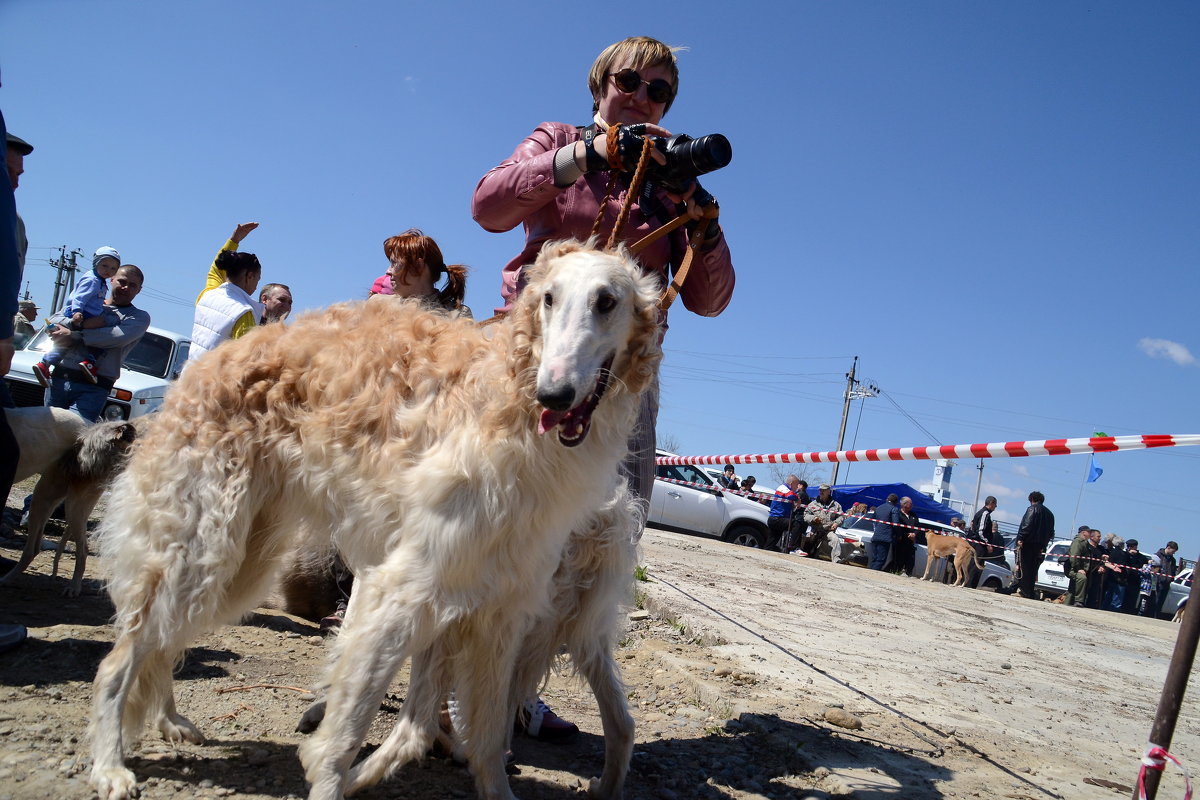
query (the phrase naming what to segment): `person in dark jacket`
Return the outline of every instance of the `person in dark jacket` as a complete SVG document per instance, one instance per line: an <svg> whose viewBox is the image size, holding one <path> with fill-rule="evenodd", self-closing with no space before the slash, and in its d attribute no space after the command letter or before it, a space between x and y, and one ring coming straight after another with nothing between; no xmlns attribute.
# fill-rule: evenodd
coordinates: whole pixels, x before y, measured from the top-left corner
<svg viewBox="0 0 1200 800"><path fill-rule="evenodd" d="M1118 536L1112 534L1113 538L1109 542L1108 557L1109 565L1105 572L1103 596L1100 608L1110 611L1120 611L1123 604L1126 583L1125 568L1128 562L1123 540Z"/></svg>
<svg viewBox="0 0 1200 800"><path fill-rule="evenodd" d="M736 479L734 466L728 463L724 468L722 474L717 477L717 483L724 489L736 490L740 488L738 480Z"/></svg>
<svg viewBox="0 0 1200 800"><path fill-rule="evenodd" d="M887 563L895 533L893 526L900 521L899 510L896 504L899 499L897 494L893 493L888 495L886 501L878 506L875 511L875 520L873 524L872 551L869 565L869 569L882 571Z"/></svg>
<svg viewBox="0 0 1200 800"><path fill-rule="evenodd" d="M1044 504L1044 495L1039 491L1032 491L1028 497L1030 505L1023 516L1018 532L1016 541L1018 568L1020 572L1019 585L1020 596L1029 599L1036 599L1035 587L1038 571L1048 544L1054 536L1054 515Z"/></svg>
<svg viewBox="0 0 1200 800"><path fill-rule="evenodd" d="M1140 552L1138 540L1130 538L1126 542L1126 568L1123 573L1124 577L1124 595L1121 607L1122 613L1131 614L1137 614L1142 576L1140 571L1149 563L1149 556Z"/></svg>
<svg viewBox="0 0 1200 800"><path fill-rule="evenodd" d="M996 561L1003 562L1003 540L994 528L992 514L997 506L997 499L993 496L987 496L983 505L973 516L967 531L967 536L979 559L991 559ZM977 588L983 570L974 570L970 584L972 588Z"/></svg>
<svg viewBox="0 0 1200 800"><path fill-rule="evenodd" d="M1155 553L1155 557L1149 560L1153 569L1149 582L1150 591L1141 612L1142 616L1157 618L1167 594L1170 585L1178 570L1175 554L1178 549L1178 544L1170 540L1164 547Z"/></svg>
<svg viewBox="0 0 1200 800"><path fill-rule="evenodd" d="M898 512L898 523L901 527L894 530L892 546L892 567L904 576L912 577L915 565L915 559L918 529L920 525L918 518L913 511L912 500L908 496L900 499L900 506Z"/></svg>

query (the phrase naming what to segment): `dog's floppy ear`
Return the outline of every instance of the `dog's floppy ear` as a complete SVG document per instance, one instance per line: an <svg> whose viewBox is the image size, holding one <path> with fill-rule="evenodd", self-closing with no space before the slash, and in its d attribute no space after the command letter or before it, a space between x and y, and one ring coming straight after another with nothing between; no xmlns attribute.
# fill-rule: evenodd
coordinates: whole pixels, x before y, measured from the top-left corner
<svg viewBox="0 0 1200 800"><path fill-rule="evenodd" d="M616 250L616 255L620 258L632 284L633 322L624 357L615 366L618 376L629 391L635 394L645 391L651 384L656 376L662 356L661 345L663 316L658 306L661 287L661 282L656 274L648 274L641 269L623 244Z"/></svg>

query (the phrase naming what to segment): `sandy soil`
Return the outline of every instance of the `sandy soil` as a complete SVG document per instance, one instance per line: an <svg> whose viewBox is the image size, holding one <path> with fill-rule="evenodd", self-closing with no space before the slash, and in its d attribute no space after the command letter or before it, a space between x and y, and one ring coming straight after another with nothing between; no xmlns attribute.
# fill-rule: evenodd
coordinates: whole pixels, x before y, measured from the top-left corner
<svg viewBox="0 0 1200 800"><path fill-rule="evenodd" d="M643 541L643 562L651 581L637 583L640 608L632 611L619 653L638 727L638 740L626 792L628 798L1088 798L1129 796L1176 632L1173 624L1024 601L650 530ZM310 700L307 688L321 666L325 643L314 625L279 612L265 610L197 642L176 676L178 705L211 739L206 746L167 747L148 729L129 756L145 797L294 798L307 794L294 750L302 737L292 729ZM92 579L93 594L71 601L60 596L67 580L49 577L49 553L12 587L0 587L0 619L29 625L31 641L0 657L0 798L88 798L86 728L92 676L111 643L110 606ZM581 736L560 746L516 738L512 786L524 800L576 797L602 764L600 726L591 693L567 676L555 676L543 696L561 715L580 724ZM470 775L452 762L432 759L361 795L366 798L474 797ZM1200 744L1200 716L1187 704L1172 749L1187 760ZM400 674L367 741L378 742L389 730L406 688ZM1168 774L1160 797L1178 796L1182 782Z"/></svg>

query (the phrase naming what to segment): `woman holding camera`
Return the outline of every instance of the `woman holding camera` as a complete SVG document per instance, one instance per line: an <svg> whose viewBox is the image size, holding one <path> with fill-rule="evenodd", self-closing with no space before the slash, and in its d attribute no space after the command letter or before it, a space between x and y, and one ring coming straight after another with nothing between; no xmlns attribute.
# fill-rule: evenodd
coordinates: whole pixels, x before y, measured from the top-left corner
<svg viewBox="0 0 1200 800"><path fill-rule="evenodd" d="M507 308L523 287L522 269L534 261L544 242L571 237L586 241L604 203L601 241L607 238L627 196L641 141L635 131L666 138L672 134L658 124L677 96L678 72L674 49L650 37L631 37L607 47L596 59L587 78L593 101L593 124L582 127L556 122L543 122L516 149L509 158L482 177L473 195L472 217L489 232L505 232L523 223L526 235L525 249L504 267L501 292ZM736 282L729 249L717 219L700 218L703 212L693 198L699 185L692 181L681 194L669 193L650 176L651 188L635 200L620 239L629 245L684 213L694 221L654 242L636 257L643 268L661 274L665 285L671 269L678 268L686 252L689 230L694 225L705 225L704 238L679 295L686 309L703 316L716 316L728 305ZM631 490L649 501L654 472L655 424L658 401L656 387L646 393L641 416L631 444ZM611 169L605 157L610 136L620 136L623 169L610 196L605 196ZM667 160L657 149L651 154L661 166Z"/></svg>

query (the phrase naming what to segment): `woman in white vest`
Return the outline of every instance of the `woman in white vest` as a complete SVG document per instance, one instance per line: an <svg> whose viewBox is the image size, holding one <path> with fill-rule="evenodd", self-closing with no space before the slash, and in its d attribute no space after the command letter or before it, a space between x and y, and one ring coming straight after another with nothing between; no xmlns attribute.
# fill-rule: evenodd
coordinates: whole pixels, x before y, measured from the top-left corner
<svg viewBox="0 0 1200 800"><path fill-rule="evenodd" d="M261 264L254 254L237 252L238 245L250 231L257 227L257 223L244 223L237 226L234 233L218 253L210 268L205 290L198 296L188 361L194 360L226 340L239 338L254 328L264 313L263 304L253 298L261 276Z"/></svg>

